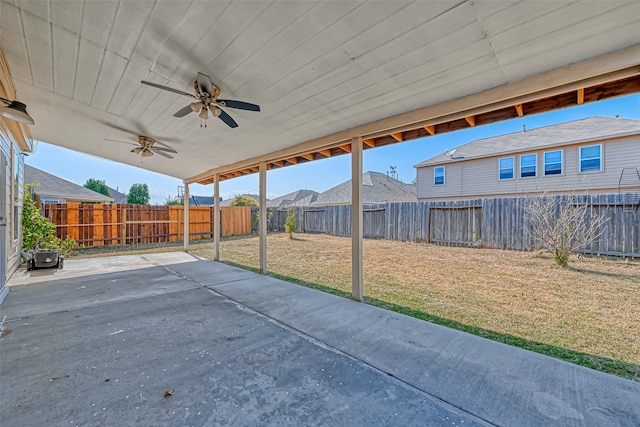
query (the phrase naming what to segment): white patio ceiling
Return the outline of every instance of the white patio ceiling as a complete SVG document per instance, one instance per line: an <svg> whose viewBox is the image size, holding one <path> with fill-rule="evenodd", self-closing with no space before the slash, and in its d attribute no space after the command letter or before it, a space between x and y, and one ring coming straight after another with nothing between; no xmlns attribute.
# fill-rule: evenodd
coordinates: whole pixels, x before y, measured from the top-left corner
<svg viewBox="0 0 640 427"><path fill-rule="evenodd" d="M0 40L20 101L26 103L37 124L29 128L34 139L188 180L206 178L208 171L224 172L226 165L248 163L257 158L277 160L268 156L307 142L306 148L337 143L351 130L368 124L372 133L389 129L381 120L455 100L473 94L535 78L543 73L627 48L633 48L615 61L603 61L602 72L640 65L640 1L418 1L414 2L394 1L254 1L0 1ZM197 72L207 73L222 90L222 97L257 103L263 110L258 113L225 109L240 125L234 130L213 117L203 129L196 114L174 119L172 114L189 103L189 98L140 84L143 79L191 92ZM172 160L156 155L140 163L140 158L128 151L133 147L104 139L127 140L123 129L157 138L179 150ZM581 78L594 77L589 70L573 72ZM408 115L404 125L426 118ZM538 79L538 90L545 88L545 79ZM528 89L522 85L519 94L526 95Z"/></svg>

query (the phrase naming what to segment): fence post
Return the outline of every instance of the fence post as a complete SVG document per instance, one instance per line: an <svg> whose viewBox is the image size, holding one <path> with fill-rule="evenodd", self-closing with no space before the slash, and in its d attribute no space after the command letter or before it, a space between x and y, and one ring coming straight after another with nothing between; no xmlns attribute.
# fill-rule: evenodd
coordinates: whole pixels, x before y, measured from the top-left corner
<svg viewBox="0 0 640 427"><path fill-rule="evenodd" d="M123 205L121 209L121 215L122 221L120 233L121 235L121 243L122 245L126 245L126 241L127 221L126 216L127 218L127 209L126 205Z"/></svg>

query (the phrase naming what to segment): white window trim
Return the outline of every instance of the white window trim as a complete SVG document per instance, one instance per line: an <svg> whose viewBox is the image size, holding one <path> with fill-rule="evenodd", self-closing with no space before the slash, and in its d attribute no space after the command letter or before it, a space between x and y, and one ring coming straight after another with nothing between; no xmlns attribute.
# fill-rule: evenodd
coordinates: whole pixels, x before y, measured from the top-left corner
<svg viewBox="0 0 640 427"><path fill-rule="evenodd" d="M538 171L538 154L536 153L531 153L527 154L523 154L519 156L519 171L518 175L520 179L527 179L536 178L539 176ZM522 176L522 158L526 156L534 156L535 158L535 175L533 176Z"/></svg>
<svg viewBox="0 0 640 427"><path fill-rule="evenodd" d="M509 156L507 157L503 157L498 159L498 179L499 181L503 181L514 180L516 177L516 168L515 157L513 156ZM505 160L503 159L511 159L513 160L512 173L512 177L510 178L503 178L501 177L501 173L502 169L500 165L501 160Z"/></svg>
<svg viewBox="0 0 640 427"><path fill-rule="evenodd" d="M10 239L12 247L18 244L20 238L21 229L20 231L21 224L19 199L19 190L15 182L16 174L19 169L19 152L16 143L11 143L10 172L10 190L8 195L10 198L10 203L9 205L11 221L12 223L10 233Z"/></svg>
<svg viewBox="0 0 640 427"><path fill-rule="evenodd" d="M433 170L433 182L432 180L433 186L437 187L446 185L446 167L444 166L435 166ZM437 184L436 181L436 170L440 168L442 168L443 174L442 176L443 180L442 184Z"/></svg>
<svg viewBox="0 0 640 427"><path fill-rule="evenodd" d="M603 172L604 168L604 155L603 144L593 144L589 145L578 146L578 173L581 174L598 173ZM582 148L594 147L592 146L598 146L600 153L599 160L600 158L600 165L599 170L587 171L582 171Z"/></svg>
<svg viewBox="0 0 640 427"><path fill-rule="evenodd" d="M542 165L542 176L545 177L563 176L565 173L564 156L564 152L563 148L558 150L551 150L543 152L542 159L543 160ZM560 153L560 164L561 170L560 174L553 174L547 175L546 172L546 166L547 164L545 160L545 154L550 153L557 152L559 151Z"/></svg>

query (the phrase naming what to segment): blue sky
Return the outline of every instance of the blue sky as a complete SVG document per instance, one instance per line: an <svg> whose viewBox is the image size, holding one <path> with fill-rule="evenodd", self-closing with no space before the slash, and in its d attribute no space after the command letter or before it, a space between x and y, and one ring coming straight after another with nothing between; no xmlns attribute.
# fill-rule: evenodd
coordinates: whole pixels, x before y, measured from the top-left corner
<svg viewBox="0 0 640 427"><path fill-rule="evenodd" d="M521 131L524 124L528 129L595 116L613 116L618 115L622 118L640 119L640 94L623 97L483 126L364 151L363 166L364 171L376 171L385 173L394 165L400 179L410 183L415 177L414 165L445 151L477 139ZM177 195L178 187L182 185L181 180L139 168L79 153L38 141L36 151L25 159L27 164L80 185L90 178L102 179L110 186L124 193L135 183L145 183L149 186L152 204L164 204L167 199ZM267 173L267 191L269 199L300 189L308 189L321 192L350 179L350 154L274 170ZM244 193L258 194L258 173L253 175L224 181L220 184L221 194L225 199ZM191 194L209 196L213 191L213 186L190 185Z"/></svg>

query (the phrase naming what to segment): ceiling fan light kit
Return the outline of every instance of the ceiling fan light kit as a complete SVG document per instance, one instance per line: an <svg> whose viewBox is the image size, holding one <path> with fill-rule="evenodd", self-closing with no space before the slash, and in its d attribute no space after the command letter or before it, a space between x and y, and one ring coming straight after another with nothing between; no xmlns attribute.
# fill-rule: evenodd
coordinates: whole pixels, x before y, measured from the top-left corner
<svg viewBox="0 0 640 427"><path fill-rule="evenodd" d="M194 83L194 94L186 92L166 86L151 82L142 80L140 83L189 97L198 100L177 111L173 116L176 117L183 117L192 112L197 113L202 121L200 125L206 127L206 121L209 117L208 111L211 111L212 115L219 118L230 127L234 128L238 126L234 119L219 107L226 107L248 111L260 112L259 105L248 103L243 101L218 99L220 92L220 88L213 83L209 76L199 72Z"/></svg>
<svg viewBox="0 0 640 427"><path fill-rule="evenodd" d="M27 112L25 104L18 101L12 101L4 98L0 98L3 103L7 104L6 106L0 108L0 116L2 116L18 122L31 125L35 124L34 120Z"/></svg>

